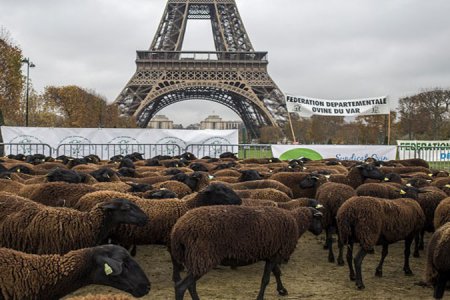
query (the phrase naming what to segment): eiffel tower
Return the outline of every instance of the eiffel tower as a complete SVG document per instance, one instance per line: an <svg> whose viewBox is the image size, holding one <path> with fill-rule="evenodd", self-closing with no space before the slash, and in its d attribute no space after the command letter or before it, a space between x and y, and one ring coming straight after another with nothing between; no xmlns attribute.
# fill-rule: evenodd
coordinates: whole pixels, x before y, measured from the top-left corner
<svg viewBox="0 0 450 300"><path fill-rule="evenodd" d="M250 137L258 138L261 126L271 126L280 127L284 125L288 117L283 94L267 72L268 61L267 52L258 52L254 50L246 31L234 0L168 0L165 11L149 51L137 51L137 70L115 101L123 114L134 115L139 126L145 128L149 122L160 110L174 103L189 100L205 100L217 102L231 109L241 117ZM205 19L211 21L216 52L197 51L193 52L181 52L188 19Z"/></svg>

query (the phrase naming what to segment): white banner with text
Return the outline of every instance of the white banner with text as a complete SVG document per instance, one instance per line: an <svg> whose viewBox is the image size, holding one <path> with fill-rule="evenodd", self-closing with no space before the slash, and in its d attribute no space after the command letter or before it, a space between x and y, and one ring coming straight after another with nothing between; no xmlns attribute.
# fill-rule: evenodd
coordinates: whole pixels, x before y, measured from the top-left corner
<svg viewBox="0 0 450 300"><path fill-rule="evenodd" d="M286 95L286 103L288 111L292 113L296 113L301 117L310 117L314 115L331 116L350 116L373 115L389 115L390 109L387 96L380 97L348 100L331 100L317 99L305 97Z"/></svg>
<svg viewBox="0 0 450 300"><path fill-rule="evenodd" d="M319 160L329 158L335 158L339 160L352 160L363 161L369 158L374 158L381 161L394 160L396 157L396 146L372 145L272 145L272 152L274 157L283 160L299 159L303 157L315 160Z"/></svg>
<svg viewBox="0 0 450 300"><path fill-rule="evenodd" d="M450 161L450 140L437 140L433 141L427 140L398 140L397 142L399 154L399 159L404 159L421 158L427 161L431 162Z"/></svg>

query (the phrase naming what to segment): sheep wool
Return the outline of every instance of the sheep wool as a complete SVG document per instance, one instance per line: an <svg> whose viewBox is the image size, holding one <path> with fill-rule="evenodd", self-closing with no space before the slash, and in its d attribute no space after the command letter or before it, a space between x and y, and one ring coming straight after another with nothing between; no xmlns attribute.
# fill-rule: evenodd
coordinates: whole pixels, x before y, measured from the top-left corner
<svg viewBox="0 0 450 300"><path fill-rule="evenodd" d="M433 234L431 238L428 246L427 257L427 261L425 273L425 281L429 284L436 286L438 282L438 275L448 276L450 269L450 261L449 257L450 249L450 222L441 227ZM445 289L445 285L441 288ZM442 299L440 297L435 299Z"/></svg>
<svg viewBox="0 0 450 300"><path fill-rule="evenodd" d="M450 222L450 198L446 198L440 202L435 211L434 216L434 227L436 230L448 222Z"/></svg>

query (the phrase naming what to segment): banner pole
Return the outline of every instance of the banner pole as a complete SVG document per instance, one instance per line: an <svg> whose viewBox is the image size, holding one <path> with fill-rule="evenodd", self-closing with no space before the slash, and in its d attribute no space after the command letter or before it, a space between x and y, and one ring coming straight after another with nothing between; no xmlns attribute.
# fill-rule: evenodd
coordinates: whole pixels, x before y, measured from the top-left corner
<svg viewBox="0 0 450 300"><path fill-rule="evenodd" d="M292 119L291 118L289 110L288 112L288 117L290 125L292 137L293 139L293 143L296 143L296 139L292 123Z"/></svg>
<svg viewBox="0 0 450 300"><path fill-rule="evenodd" d="M388 145L390 145L391 133L391 113L389 110L388 119Z"/></svg>

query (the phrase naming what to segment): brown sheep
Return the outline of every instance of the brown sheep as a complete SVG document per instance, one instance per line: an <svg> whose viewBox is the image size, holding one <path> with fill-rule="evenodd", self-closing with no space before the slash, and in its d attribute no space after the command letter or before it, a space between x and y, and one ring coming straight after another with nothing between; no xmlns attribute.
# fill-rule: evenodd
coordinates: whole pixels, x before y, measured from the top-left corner
<svg viewBox="0 0 450 300"><path fill-rule="evenodd" d="M427 261L425 273L425 281L434 287L434 299L442 299L448 282L450 279L449 275L450 273L450 263L449 259L450 247L450 223L447 223L439 228L432 236L428 246L427 257Z"/></svg>
<svg viewBox="0 0 450 300"><path fill-rule="evenodd" d="M64 206L69 207L73 207L80 198L86 194L98 191L98 189L92 186L84 184L74 184L63 182L50 182L52 183L47 183L31 185L24 185L17 194L22 197L24 197L43 204L49 206L59 207Z"/></svg>
<svg viewBox="0 0 450 300"><path fill-rule="evenodd" d="M338 211L336 219L341 240L344 245L348 245L347 252L347 261L349 268L351 280L356 280L356 285L358 289L364 289L364 285L361 272L361 268L362 262L367 253L373 249L375 245L382 244L382 256L380 262L377 267L375 275L381 277L384 260L388 253L388 245L401 240L405 240L405 257L403 270L407 276L412 274L409 264L410 248L415 236L421 231L425 223L425 215L419 204L414 199L398 199L390 200L372 197L360 196L355 196L344 202ZM359 243L361 248L354 259L354 263L356 271L356 277L353 267L353 243Z"/></svg>
<svg viewBox="0 0 450 300"><path fill-rule="evenodd" d="M196 281L214 267L220 264L232 266L248 265L262 260L266 262L261 288L257 299L263 299L265 289L269 281L270 273L273 272L277 280L277 290L280 295L286 295L287 291L281 283L279 264L283 261L288 261L296 246L298 240L307 229L317 235L321 232L321 213L312 208L301 208L291 211L284 210L273 207L217 206L212 207L202 207L188 212L178 220L171 233L171 249L174 273L175 291L176 299L183 299L184 293L188 287L193 299L199 299L196 290ZM180 271L181 264L186 267L188 274L185 278L181 280Z"/></svg>
<svg viewBox="0 0 450 300"><path fill-rule="evenodd" d="M22 187L23 189L24 184L20 183L21 182L14 181L10 179L0 179L0 192L4 192L17 193Z"/></svg>
<svg viewBox="0 0 450 300"><path fill-rule="evenodd" d="M245 190L237 190L236 192L239 197L244 198L255 199L270 200L276 202L286 202L291 201L291 198L285 194L285 193L275 189L269 188L265 189L261 189Z"/></svg>
<svg viewBox="0 0 450 300"><path fill-rule="evenodd" d="M338 243L339 253L337 261L338 265L344 265L343 254L343 246L340 240L338 231L337 230L336 216L339 209L346 200L356 195L356 191L351 186L343 184L331 182L327 182L318 188L316 196L317 202L324 206L323 215L323 224L322 224L326 234L326 238L325 249L328 249L328 261L334 263L335 259L332 246L332 235L335 231L338 236Z"/></svg>
<svg viewBox="0 0 450 300"><path fill-rule="evenodd" d="M380 198L390 199L394 199L401 198L401 187L395 186L389 183L366 183L359 186L356 190L356 194L359 196L368 196Z"/></svg>
<svg viewBox="0 0 450 300"><path fill-rule="evenodd" d="M228 185L233 188L235 190L243 190L260 189L271 188L279 190L283 192L292 198L293 196L292 190L288 187L282 183L278 181L269 179L264 179L266 180L260 180L250 181L232 184Z"/></svg>
<svg viewBox="0 0 450 300"><path fill-rule="evenodd" d="M80 288L90 284L97 284L106 285L126 291L137 297L142 297L150 291L150 283L144 272L139 266L129 255L126 250L117 246L107 245L78 250L69 252L63 256L57 255L34 255L16 251L11 249L0 248L0 299L58 299Z"/></svg>
<svg viewBox="0 0 450 300"><path fill-rule="evenodd" d="M98 205L88 212L80 212L72 209L49 207L9 193L0 192L0 246L30 253L43 254L63 254L75 249L89 247L106 242L110 235L117 226L124 223L144 225L149 219L142 210L132 202L122 199L108 199L109 201Z"/></svg>
<svg viewBox="0 0 450 300"><path fill-rule="evenodd" d="M414 257L420 257L419 250L424 250L424 236L425 232L434 232L434 214L437 207L441 201L448 196L442 191L433 187L427 187L420 189L413 187L405 187L403 190L403 197L411 198L416 200L419 204L425 214L426 219L424 227L421 232L416 238L415 244Z"/></svg>
<svg viewBox="0 0 450 300"><path fill-rule="evenodd" d="M434 226L435 230L436 230L445 224L445 223L450 222L450 198L445 198L440 202L435 211L434 216Z"/></svg>
<svg viewBox="0 0 450 300"><path fill-rule="evenodd" d="M347 175L331 175L328 181L346 184L356 189L356 188L364 183L366 179L374 179L382 181L384 180L385 176L380 170L380 169L372 165L368 164L363 164L352 167Z"/></svg>
<svg viewBox="0 0 450 300"><path fill-rule="evenodd" d="M185 200L174 199L146 200L131 195L114 192L102 191L89 194L81 198L75 208L84 211L89 210L97 204L112 198L120 198L127 199L135 203L146 213L149 218L149 222L145 227L125 226L121 226L117 231L116 235L119 242L126 246L135 245L139 245L156 244L167 245L169 241L170 231L179 218L189 210L197 207L206 205L231 204L237 205L241 204L241 199L230 189L218 184L213 184L199 193L195 193L184 198Z"/></svg>
<svg viewBox="0 0 450 300"><path fill-rule="evenodd" d="M178 198L182 198L187 195L192 193L191 189L185 184L181 182L172 180L167 181L154 184L153 187L156 189L166 189L173 192L177 194Z"/></svg>

